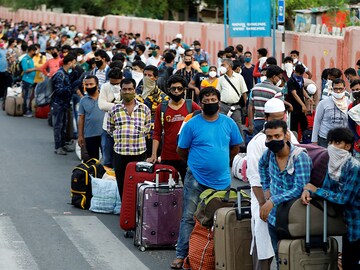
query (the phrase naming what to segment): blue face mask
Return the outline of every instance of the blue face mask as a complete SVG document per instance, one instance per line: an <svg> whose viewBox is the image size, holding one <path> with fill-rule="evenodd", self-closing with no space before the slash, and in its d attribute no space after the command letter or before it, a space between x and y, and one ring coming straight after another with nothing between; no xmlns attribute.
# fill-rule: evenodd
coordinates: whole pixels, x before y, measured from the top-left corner
<svg viewBox="0 0 360 270"><path fill-rule="evenodd" d="M251 57L247 57L243 60L246 60L244 61L248 63L251 62Z"/></svg>
<svg viewBox="0 0 360 270"><path fill-rule="evenodd" d="M68 71L68 74L71 74L73 71L71 67Z"/></svg>

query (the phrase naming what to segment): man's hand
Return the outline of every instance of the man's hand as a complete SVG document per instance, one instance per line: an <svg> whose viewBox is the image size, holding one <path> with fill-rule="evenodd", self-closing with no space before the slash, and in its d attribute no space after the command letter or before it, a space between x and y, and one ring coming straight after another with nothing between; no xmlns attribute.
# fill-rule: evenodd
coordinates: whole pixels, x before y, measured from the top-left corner
<svg viewBox="0 0 360 270"><path fill-rule="evenodd" d="M84 147L85 145L85 141L83 136L79 136L78 139L78 144L80 147Z"/></svg>
<svg viewBox="0 0 360 270"><path fill-rule="evenodd" d="M146 162L155 163L156 163L157 159L156 155L152 155L152 156L146 159Z"/></svg>
<svg viewBox="0 0 360 270"><path fill-rule="evenodd" d="M303 204L307 205L309 204L311 199L312 199L310 195L310 192L308 190L304 190L301 196L301 200Z"/></svg>
<svg viewBox="0 0 360 270"><path fill-rule="evenodd" d="M248 130L249 134L251 134L252 135L254 131L254 127L252 123L251 125L248 126Z"/></svg>
<svg viewBox="0 0 360 270"><path fill-rule="evenodd" d="M302 112L305 113L307 112L307 109L305 105L303 105L302 108Z"/></svg>
<svg viewBox="0 0 360 270"><path fill-rule="evenodd" d="M308 101L310 105L314 105L314 101L312 97L309 97Z"/></svg>
<svg viewBox="0 0 360 270"><path fill-rule="evenodd" d="M317 187L310 183L309 183L305 185L304 190L309 190L314 193L317 191Z"/></svg>
<svg viewBox="0 0 360 270"><path fill-rule="evenodd" d="M264 221L266 222L268 218L268 216L270 212L274 206L271 200L267 200L265 204L260 208L260 218Z"/></svg>
<svg viewBox="0 0 360 270"><path fill-rule="evenodd" d="M196 95L199 95L200 91L198 87L195 87L194 90Z"/></svg>

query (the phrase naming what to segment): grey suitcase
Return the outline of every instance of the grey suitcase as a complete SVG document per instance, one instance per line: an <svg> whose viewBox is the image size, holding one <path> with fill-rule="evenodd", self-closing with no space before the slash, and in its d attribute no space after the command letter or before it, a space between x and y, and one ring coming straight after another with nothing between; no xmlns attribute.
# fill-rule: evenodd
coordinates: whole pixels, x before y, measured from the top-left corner
<svg viewBox="0 0 360 270"><path fill-rule="evenodd" d="M146 248L154 248L158 247L163 248L174 248L177 242L182 214L183 194L183 187L174 183L171 171L169 175L169 183L167 184L159 184L159 173L163 170L169 170L167 169L158 169L156 172L156 183L138 183L137 205L136 216L136 228L134 240L134 245L139 247L140 251L145 251ZM174 184L169 184L171 181Z"/></svg>
<svg viewBox="0 0 360 270"><path fill-rule="evenodd" d="M244 206L245 202L242 200L242 196L239 190L246 189L250 189L250 186L236 188L238 192L237 201L237 208L231 207L219 208L214 215L214 234L215 262L216 270L253 270L252 258L250 254L250 248L252 239L251 226L251 210L249 201L246 206Z"/></svg>
<svg viewBox="0 0 360 270"><path fill-rule="evenodd" d="M7 96L5 100L5 110L8 115L15 116L22 116L23 114L24 99L20 96Z"/></svg>
<svg viewBox="0 0 360 270"><path fill-rule="evenodd" d="M337 270L338 260L338 244L335 238L327 237L327 202L324 200L324 232L321 241L318 241L320 245L313 247L313 239L310 240L311 233L310 230L310 203L306 209L306 239L287 239L278 241L278 247L280 270Z"/></svg>

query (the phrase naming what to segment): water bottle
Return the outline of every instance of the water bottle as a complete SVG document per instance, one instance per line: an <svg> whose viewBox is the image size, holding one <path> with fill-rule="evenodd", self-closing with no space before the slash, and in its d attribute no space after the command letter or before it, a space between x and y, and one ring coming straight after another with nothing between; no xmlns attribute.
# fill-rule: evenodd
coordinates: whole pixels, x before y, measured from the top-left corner
<svg viewBox="0 0 360 270"><path fill-rule="evenodd" d="M228 118L229 116L230 118L236 109L235 106L231 106L229 112L227 114Z"/></svg>

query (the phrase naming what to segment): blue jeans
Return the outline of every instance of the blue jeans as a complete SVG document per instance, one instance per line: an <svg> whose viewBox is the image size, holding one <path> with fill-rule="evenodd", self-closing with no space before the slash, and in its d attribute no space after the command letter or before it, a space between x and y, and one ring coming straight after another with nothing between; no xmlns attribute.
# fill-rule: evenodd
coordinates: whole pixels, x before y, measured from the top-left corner
<svg viewBox="0 0 360 270"><path fill-rule="evenodd" d="M277 269L279 269L279 263L278 246L278 242L279 240L277 235L275 226L274 226L269 223L268 224L269 234L271 238L272 245L274 250L276 261Z"/></svg>
<svg viewBox="0 0 360 270"><path fill-rule="evenodd" d="M258 133L263 130L264 126L265 120L254 120L254 131L253 135L255 136Z"/></svg>
<svg viewBox="0 0 360 270"><path fill-rule="evenodd" d="M190 235L192 231L195 224L194 219L194 214L197 208L197 206L200 201L199 197L202 192L208 188L206 186L200 185L193 175L190 169L188 168L186 173L184 186L183 193L183 208L182 217L180 225L179 237L177 242L176 253L176 258L184 258L188 255L189 241Z"/></svg>
<svg viewBox="0 0 360 270"><path fill-rule="evenodd" d="M79 95L75 93L72 97L72 102L73 116L75 120L76 126L74 126L74 137L76 137L77 139L78 131L78 114L77 105L80 101L80 99L81 99Z"/></svg>
<svg viewBox="0 0 360 270"><path fill-rule="evenodd" d="M63 147L65 144L66 135L67 119L67 109L64 107L56 103L52 103L52 117L54 134L55 148L56 149Z"/></svg>
<svg viewBox="0 0 360 270"><path fill-rule="evenodd" d="M24 105L23 110L24 108L24 113L28 112L32 112L31 103L31 98L33 89L33 85L27 82L23 81L22 82L22 94L24 101Z"/></svg>
<svg viewBox="0 0 360 270"><path fill-rule="evenodd" d="M101 145L103 157L103 165L112 168L114 168L114 153L113 155L114 149L114 140L107 132L103 130L103 132L101 136Z"/></svg>

